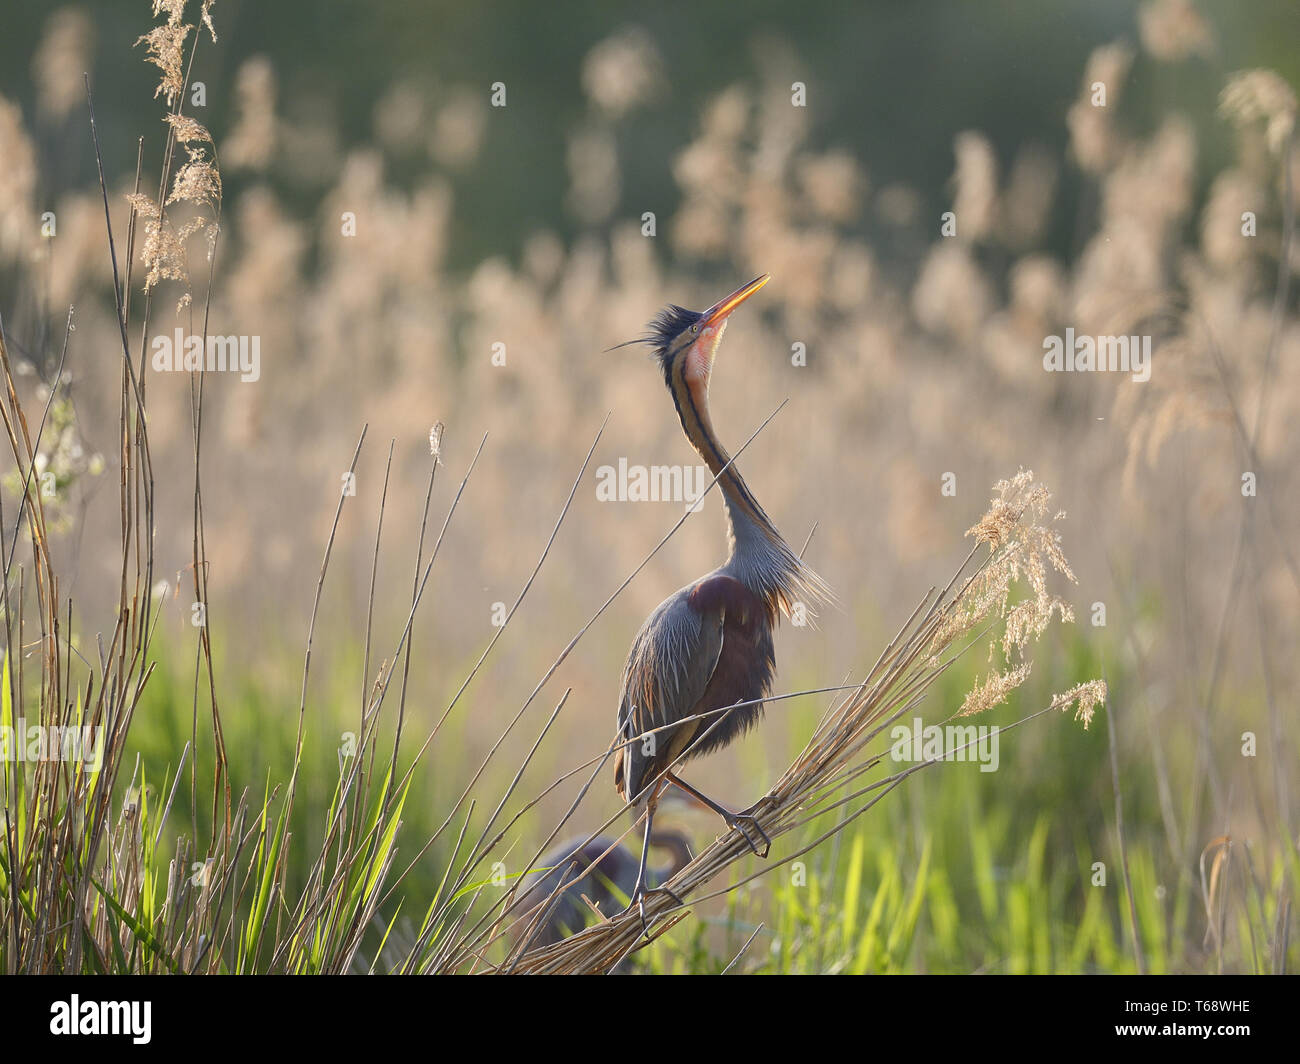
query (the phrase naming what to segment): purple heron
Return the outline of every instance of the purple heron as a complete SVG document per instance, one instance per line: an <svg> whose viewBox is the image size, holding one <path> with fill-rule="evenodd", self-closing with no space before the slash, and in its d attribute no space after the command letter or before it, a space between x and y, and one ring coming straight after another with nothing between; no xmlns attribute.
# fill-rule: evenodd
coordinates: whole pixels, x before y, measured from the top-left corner
<svg viewBox="0 0 1300 1064"><path fill-rule="evenodd" d="M644 916L645 872L654 815L662 788L671 782L704 803L741 834L755 854L766 858L771 843L750 810L733 813L681 779L675 769L681 762L721 748L756 725L762 715L762 700L770 694L775 671L773 631L781 612L789 615L795 604L830 600L830 590L787 544L757 500L713 430L708 404L708 390L714 358L731 313L770 280L765 273L700 314L671 304L650 323L650 334L639 341L649 345L658 361L685 435L717 479L727 519L729 555L724 565L672 594L653 611L634 639L623 673L618 712L619 748L615 757L615 785L620 795L645 822L640 868L631 897Z"/></svg>

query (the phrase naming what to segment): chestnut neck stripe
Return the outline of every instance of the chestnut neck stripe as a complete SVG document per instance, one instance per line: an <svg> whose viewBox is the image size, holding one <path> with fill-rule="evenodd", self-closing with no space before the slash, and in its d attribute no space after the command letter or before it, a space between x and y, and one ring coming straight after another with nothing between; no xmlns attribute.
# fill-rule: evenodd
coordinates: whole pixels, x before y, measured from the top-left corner
<svg viewBox="0 0 1300 1064"><path fill-rule="evenodd" d="M782 543L781 537L743 479L734 463L728 466L730 457L712 434L708 424L707 407L701 410L684 376L685 352L677 358L671 377L670 389L679 418L686 436L719 481L719 486L730 502L746 517L773 539Z"/></svg>

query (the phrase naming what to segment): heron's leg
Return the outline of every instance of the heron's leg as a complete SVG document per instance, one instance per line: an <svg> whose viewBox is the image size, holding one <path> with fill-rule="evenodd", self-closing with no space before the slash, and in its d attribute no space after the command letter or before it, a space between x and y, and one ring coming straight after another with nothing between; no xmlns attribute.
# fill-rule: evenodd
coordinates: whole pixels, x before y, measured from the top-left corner
<svg viewBox="0 0 1300 1064"><path fill-rule="evenodd" d="M654 810L652 805L648 804L647 808L642 850L636 880L630 896L630 904L635 904L642 898L645 892L645 881Z"/></svg>
<svg viewBox="0 0 1300 1064"><path fill-rule="evenodd" d="M752 812L733 812L708 797L673 773L668 771L666 778L702 802L722 817L729 826L740 833L755 855L766 859L770 851L771 840L763 830ZM745 828L741 826L742 822L748 822L764 843L762 850L756 845Z"/></svg>
<svg viewBox="0 0 1300 1064"><path fill-rule="evenodd" d="M647 804L643 846L636 882L630 897L629 904L625 912L630 911L634 904L638 909L646 939L650 937L644 902L647 895L658 892L665 893L681 907L685 904L677 894L664 885L651 888L646 888L646 877L653 818L657 804L659 789L663 786L661 782L655 785L655 790Z"/></svg>

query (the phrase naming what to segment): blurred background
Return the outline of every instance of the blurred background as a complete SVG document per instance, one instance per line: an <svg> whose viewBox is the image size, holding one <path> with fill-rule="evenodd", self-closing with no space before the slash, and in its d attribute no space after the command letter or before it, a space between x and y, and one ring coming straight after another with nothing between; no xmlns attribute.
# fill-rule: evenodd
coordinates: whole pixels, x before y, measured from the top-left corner
<svg viewBox="0 0 1300 1064"><path fill-rule="evenodd" d="M840 845L816 851L817 888L797 889L780 870L708 919L654 947L665 970L698 969L765 918L769 929L755 964L790 970L1268 970L1296 890L1296 675L1300 342L1288 218L1300 202L1294 87L1300 77L1300 12L1293 3L1120 2L844 4L265 4L220 0L198 32L185 111L211 132L221 181L218 239L187 242L189 283L154 287L153 333L200 327L211 275L209 332L260 337L261 379L209 378L204 391L203 489L214 648L222 667L231 760L254 786L291 755L306 625L344 474L368 425L322 600L311 707L325 799L336 744L407 621L435 423L445 424L426 552L485 433L487 441L446 535L416 627L410 711L428 730L457 691L531 573L602 421L610 418L536 583L433 747L412 831L437 825L550 663L681 515L680 503L598 501L598 466L694 464L655 366L629 340L666 301L702 309L760 271L774 280L733 319L713 377L714 424L734 450L787 398L738 464L775 522L808 557L841 599L814 628L783 628L778 646L781 691L828 686L865 671L929 586L948 580L997 479L1029 467L1054 490L1077 585L1062 589L1077 617L1040 649L1031 680L988 720L1009 724L1076 682L1104 674L1112 700L1092 730L1051 718L1005 736L998 773L953 764L922 773ZM115 461L120 350L82 72L90 72L116 235L125 234L138 161L155 187L166 131L158 70L135 42L159 21L140 0L27 6L8 12L0 52L0 314L36 396L57 371L69 304L76 319L44 467L57 473L62 595L77 597L81 642L109 626L119 571ZM722 510L713 495L580 641L499 755L503 773L567 687L573 693L531 771L536 787L606 748L627 645L654 604L724 558ZM189 734L194 642L184 572L192 556L193 466L188 375L149 374L164 655L136 729L146 763L168 766ZM800 748L825 701L808 698L771 707L763 730L693 770L732 806L749 805ZM1070 327L1078 334L1152 336L1152 378L1043 371L1043 340ZM1128 942L1106 739L1114 726L1143 961ZM863 956L863 924L827 928L827 915L875 902L901 921ZM519 823L520 850L538 843L574 794L562 788ZM380 495L385 502L369 676L363 650ZM983 663L976 660L927 707L926 720L946 717ZM602 778L578 827L594 827L619 804ZM411 888L438 881L436 853Z"/></svg>

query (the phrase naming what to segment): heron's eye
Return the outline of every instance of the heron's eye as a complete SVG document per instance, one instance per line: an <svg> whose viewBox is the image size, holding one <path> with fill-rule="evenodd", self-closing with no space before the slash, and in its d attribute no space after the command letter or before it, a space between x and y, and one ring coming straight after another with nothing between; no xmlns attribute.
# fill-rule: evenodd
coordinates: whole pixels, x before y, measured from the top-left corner
<svg viewBox="0 0 1300 1064"><path fill-rule="evenodd" d="M692 324L690 327L691 334L698 334L699 328L698 324Z"/></svg>

